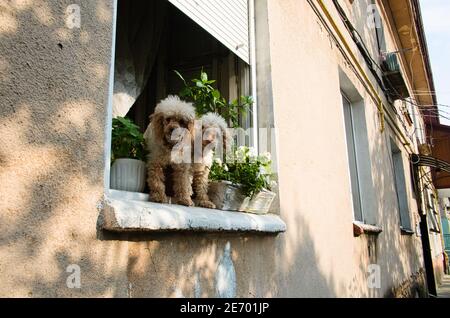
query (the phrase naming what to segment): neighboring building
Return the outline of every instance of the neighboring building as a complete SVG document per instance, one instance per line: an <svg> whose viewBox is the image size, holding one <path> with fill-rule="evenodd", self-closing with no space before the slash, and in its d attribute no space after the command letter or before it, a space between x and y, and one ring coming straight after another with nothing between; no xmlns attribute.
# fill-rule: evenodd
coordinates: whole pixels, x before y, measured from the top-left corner
<svg viewBox="0 0 450 318"><path fill-rule="evenodd" d="M446 162L450 162L450 126L440 124L439 120L437 115L439 111L436 109L428 114L429 118L426 122L427 126L427 132L429 137L427 142L430 146L431 151L433 157ZM450 189L450 174L443 169L434 169L432 174L434 183L436 188L441 190Z"/></svg>
<svg viewBox="0 0 450 318"><path fill-rule="evenodd" d="M36 3L10 1L1 4L0 25L0 212L0 296L201 297L424 297L435 292L437 250L430 248L435 238L429 235L434 193L429 167L413 165L410 159L427 140L422 109L436 103L433 95L413 94L417 91L435 91L422 27L419 3L415 0L307 0L275 0L183 1L179 0L143 1L63 1L49 0ZM171 70L178 69L189 79L203 67L229 99L248 93L257 99L251 116L241 122L249 131L248 136L239 136L239 142L271 152L278 181L277 198L270 215L261 216L148 203L145 194L134 194L131 199L109 188L111 116L126 113L144 128L156 102L170 93L178 92L180 83Z"/></svg>
<svg viewBox="0 0 450 318"><path fill-rule="evenodd" d="M446 190L440 191L442 190L438 190L441 204L441 214L442 236L443 234L445 252L449 255L450 255L450 203L449 194ZM447 266L449 265L447 262Z"/></svg>
<svg viewBox="0 0 450 318"><path fill-rule="evenodd" d="M434 111L428 112L428 120L426 120L427 128L427 133L429 137L428 142L432 155L436 162L432 170L433 182L437 190L438 194L440 210L440 229L439 233L440 237L437 241L442 240L447 256L450 254L450 230L449 223L450 215L449 211L450 207L450 147L450 127L442 124L441 125L438 114L442 113L436 108ZM445 264L443 259L444 265L448 267L448 257ZM437 260L438 263L444 256L440 256Z"/></svg>

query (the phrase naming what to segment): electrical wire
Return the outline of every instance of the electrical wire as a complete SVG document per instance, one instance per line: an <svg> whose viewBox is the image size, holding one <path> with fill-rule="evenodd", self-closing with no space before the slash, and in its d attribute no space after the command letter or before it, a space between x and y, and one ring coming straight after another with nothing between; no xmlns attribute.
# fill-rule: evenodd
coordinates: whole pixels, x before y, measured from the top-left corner
<svg viewBox="0 0 450 318"><path fill-rule="evenodd" d="M381 89L386 96L399 97L396 99L404 99L404 97L399 94L387 77L384 81L390 86L389 93L388 89L381 79L376 69L380 70L383 74L385 73L382 67L373 59L359 33L350 22L344 11L337 1L338 0L332 0L344 25L367 64L368 68ZM388 99L392 112L388 112L387 116L390 120L390 126L399 133L403 140L405 146L410 144L409 139L405 139L405 136L410 137L410 133L405 122L404 114L400 115L394 104ZM370 89L363 79L370 81L364 73L365 73L361 68L360 71L364 74L360 75L358 71L357 66L353 65L352 61L348 59L346 52L334 34L324 21L322 21L327 29L329 35L335 43L337 47L346 58L349 66L366 89ZM372 96L377 104L379 114L382 118L382 127L384 120L384 106L379 96ZM322 18L316 7L315 3L311 0L308 0L309 4L321 20ZM402 132L398 124L394 118L398 119L402 125L406 133ZM320 0L320 5L323 9L324 5ZM348 46L346 49L352 51ZM412 136L417 132L413 131ZM325 15L330 15L325 11ZM392 117L392 113L394 113L395 117ZM355 59L355 55L351 57ZM409 149L413 152L412 148Z"/></svg>
<svg viewBox="0 0 450 318"><path fill-rule="evenodd" d="M393 96L400 100L405 101L418 108L420 113L424 119L437 119L440 124L440 119L450 120L450 116L442 115L445 114L450 115L450 112L441 111L438 107L450 108L450 105L439 104L433 105L420 105L412 102L401 95L389 79L386 77L383 78L390 88L389 90L383 82L374 67L375 66L381 73L385 73L383 69L372 57L360 34L351 23L343 9L340 5L337 0L332 0L346 28L350 33L368 66L372 74L383 91L388 96ZM404 130L410 139L416 134L416 126L413 132L409 134L408 128L402 116L398 112L397 108L391 102L389 104L394 112L395 117L399 120ZM413 90L412 96L436 95L436 91L418 90ZM433 140L434 124L433 120L427 120L430 127L430 137L425 136L426 139L430 139L430 142L433 146ZM413 50L409 65L411 74L413 79L414 71L412 65L417 49L410 49ZM411 23L410 35L413 29L413 25ZM377 36L377 40L379 43L378 34Z"/></svg>
<svg viewBox="0 0 450 318"><path fill-rule="evenodd" d="M378 75L377 71L375 70L374 66L378 68L383 73L385 72L372 57L360 34L353 26L350 22L344 11L337 1L338 0L332 0L340 16L342 21L347 29L367 64L369 69L383 91L388 96L394 96L401 100L405 101L416 107L423 118L444 118L450 120L450 118L441 114L450 112L440 111L437 105L429 105L435 108L427 109L422 105L418 105L408 100L401 95L387 77L384 78L390 88L389 92L385 85ZM417 47L411 50L413 50L409 65L411 77L414 78L414 70L412 66L417 49ZM436 96L436 92L417 91L413 91L413 96L432 95ZM396 107L391 103L389 103L394 111L396 116L402 124L406 132L407 128L403 120L399 115ZM423 178L426 177L434 171L430 169L428 172L421 176L419 182L422 182ZM432 180L427 180L427 184L423 187L421 192L432 184ZM412 35L413 27L412 23L410 29L411 42L413 43ZM432 131L431 136L433 135L433 122L431 119L430 126ZM417 125L413 125L415 129L412 135L416 134ZM441 107L450 107L449 104ZM379 41L378 36L376 41ZM412 109L414 113L414 107Z"/></svg>
<svg viewBox="0 0 450 318"><path fill-rule="evenodd" d="M346 14L343 9L337 1L338 0L333 0L337 10L344 24L349 32L350 32L368 65L382 90L386 93L386 87L372 66L376 66L381 72L385 72L380 65L374 60L369 51L363 40L361 35L354 27L349 20ZM392 90L391 95L393 95L404 101L411 102L406 100L397 90L389 79L385 78L386 81ZM403 119L398 112L394 105L390 104L396 116L402 124L406 132L407 130L406 124ZM413 75L412 61L416 50L413 50L413 56L410 62L410 71ZM443 116L436 116L435 118L441 118L445 119L450 120L450 118ZM437 104L437 106L446 107L450 108L450 105ZM422 90L423 95L430 95L429 92ZM427 105L432 107L436 107L436 105ZM355 34L358 37L355 40ZM419 107L421 105L414 104ZM419 93L419 90L414 91ZM412 24L411 26L411 32L412 30ZM412 95L418 95L417 93ZM426 117L432 117L431 115Z"/></svg>
<svg viewBox="0 0 450 318"><path fill-rule="evenodd" d="M390 87L390 89L387 88L379 76L377 72L374 67L375 66L381 73L385 72L381 66L374 59L371 55L366 45L362 39L361 35L352 24L348 18L345 12L338 2L337 0L332 0L347 30L349 31L352 38L366 61L371 72L374 77L382 90L386 95L393 95L399 99L405 98L399 93L390 80L386 77L384 78L387 83ZM407 126L403 119L396 108L392 103L389 103L397 118L401 123L405 131L407 131Z"/></svg>
<svg viewBox="0 0 450 318"><path fill-rule="evenodd" d="M450 112L448 111L447 111L440 109L435 109L418 106L416 106L420 109L424 111L439 113L450 114Z"/></svg>
<svg viewBox="0 0 450 318"><path fill-rule="evenodd" d="M434 115L424 114L421 115L430 118L440 118L448 120L450 120L450 116L441 115L441 112L445 114L450 115L450 112L442 110L437 107L435 109L431 108L435 105L426 106L418 104L406 99L403 99L403 101L408 103L418 108L420 110L418 111L434 114ZM432 125L432 123L429 124Z"/></svg>

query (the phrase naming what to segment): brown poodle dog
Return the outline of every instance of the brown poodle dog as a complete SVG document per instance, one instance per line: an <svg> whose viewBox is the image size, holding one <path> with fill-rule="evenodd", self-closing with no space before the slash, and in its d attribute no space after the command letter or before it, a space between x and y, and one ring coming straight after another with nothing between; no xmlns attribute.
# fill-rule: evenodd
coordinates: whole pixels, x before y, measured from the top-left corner
<svg viewBox="0 0 450 318"><path fill-rule="evenodd" d="M210 200L208 194L208 187L209 173L213 160L215 150L217 155L224 157L230 143L231 137L227 130L228 127L226 122L220 115L213 113L208 113L201 117L202 131L202 147L203 151L201 161L195 160L193 166L193 179L194 201L197 206L214 209L215 205Z"/></svg>
<svg viewBox="0 0 450 318"><path fill-rule="evenodd" d="M191 103L183 102L176 96L170 96L157 105L154 112L150 117L150 124L146 134L146 143L149 153L147 163L147 181L149 188L150 201L161 203L169 203L169 199L166 194L166 185L165 172L167 168L171 168L172 172L171 178L173 183L173 194L172 203L188 206L193 206L194 204L191 198L193 193L192 188L192 179L191 146L193 138L195 115L195 110Z"/></svg>

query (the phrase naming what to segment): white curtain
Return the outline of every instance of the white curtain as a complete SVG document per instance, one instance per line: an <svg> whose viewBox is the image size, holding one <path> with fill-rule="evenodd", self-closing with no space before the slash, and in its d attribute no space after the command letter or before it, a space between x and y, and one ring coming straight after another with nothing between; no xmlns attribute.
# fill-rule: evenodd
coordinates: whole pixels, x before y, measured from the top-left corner
<svg viewBox="0 0 450 318"><path fill-rule="evenodd" d="M127 114L143 90L146 84L154 66L167 14L167 0L135 0L131 1L123 0L118 0L118 8L115 65L114 82L113 107L113 117L124 116Z"/></svg>

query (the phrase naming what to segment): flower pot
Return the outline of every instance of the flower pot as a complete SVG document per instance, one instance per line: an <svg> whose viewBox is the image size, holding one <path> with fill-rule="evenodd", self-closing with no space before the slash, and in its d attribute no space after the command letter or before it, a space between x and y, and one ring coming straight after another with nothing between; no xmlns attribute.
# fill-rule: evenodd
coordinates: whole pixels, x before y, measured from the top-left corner
<svg viewBox="0 0 450 318"><path fill-rule="evenodd" d="M133 192L143 192L145 187L145 179L146 173L145 166L146 168L145 162L139 160L133 159L116 159L111 167L110 182L110 188L117 190Z"/></svg>
<svg viewBox="0 0 450 318"><path fill-rule="evenodd" d="M228 211L237 211L258 214L264 214L268 213L271 205L276 195L275 193L267 190L260 191L251 198L244 195L241 189L238 185L234 185L230 182L226 181L214 181L209 183L209 196L211 201L216 205L217 209Z"/></svg>

